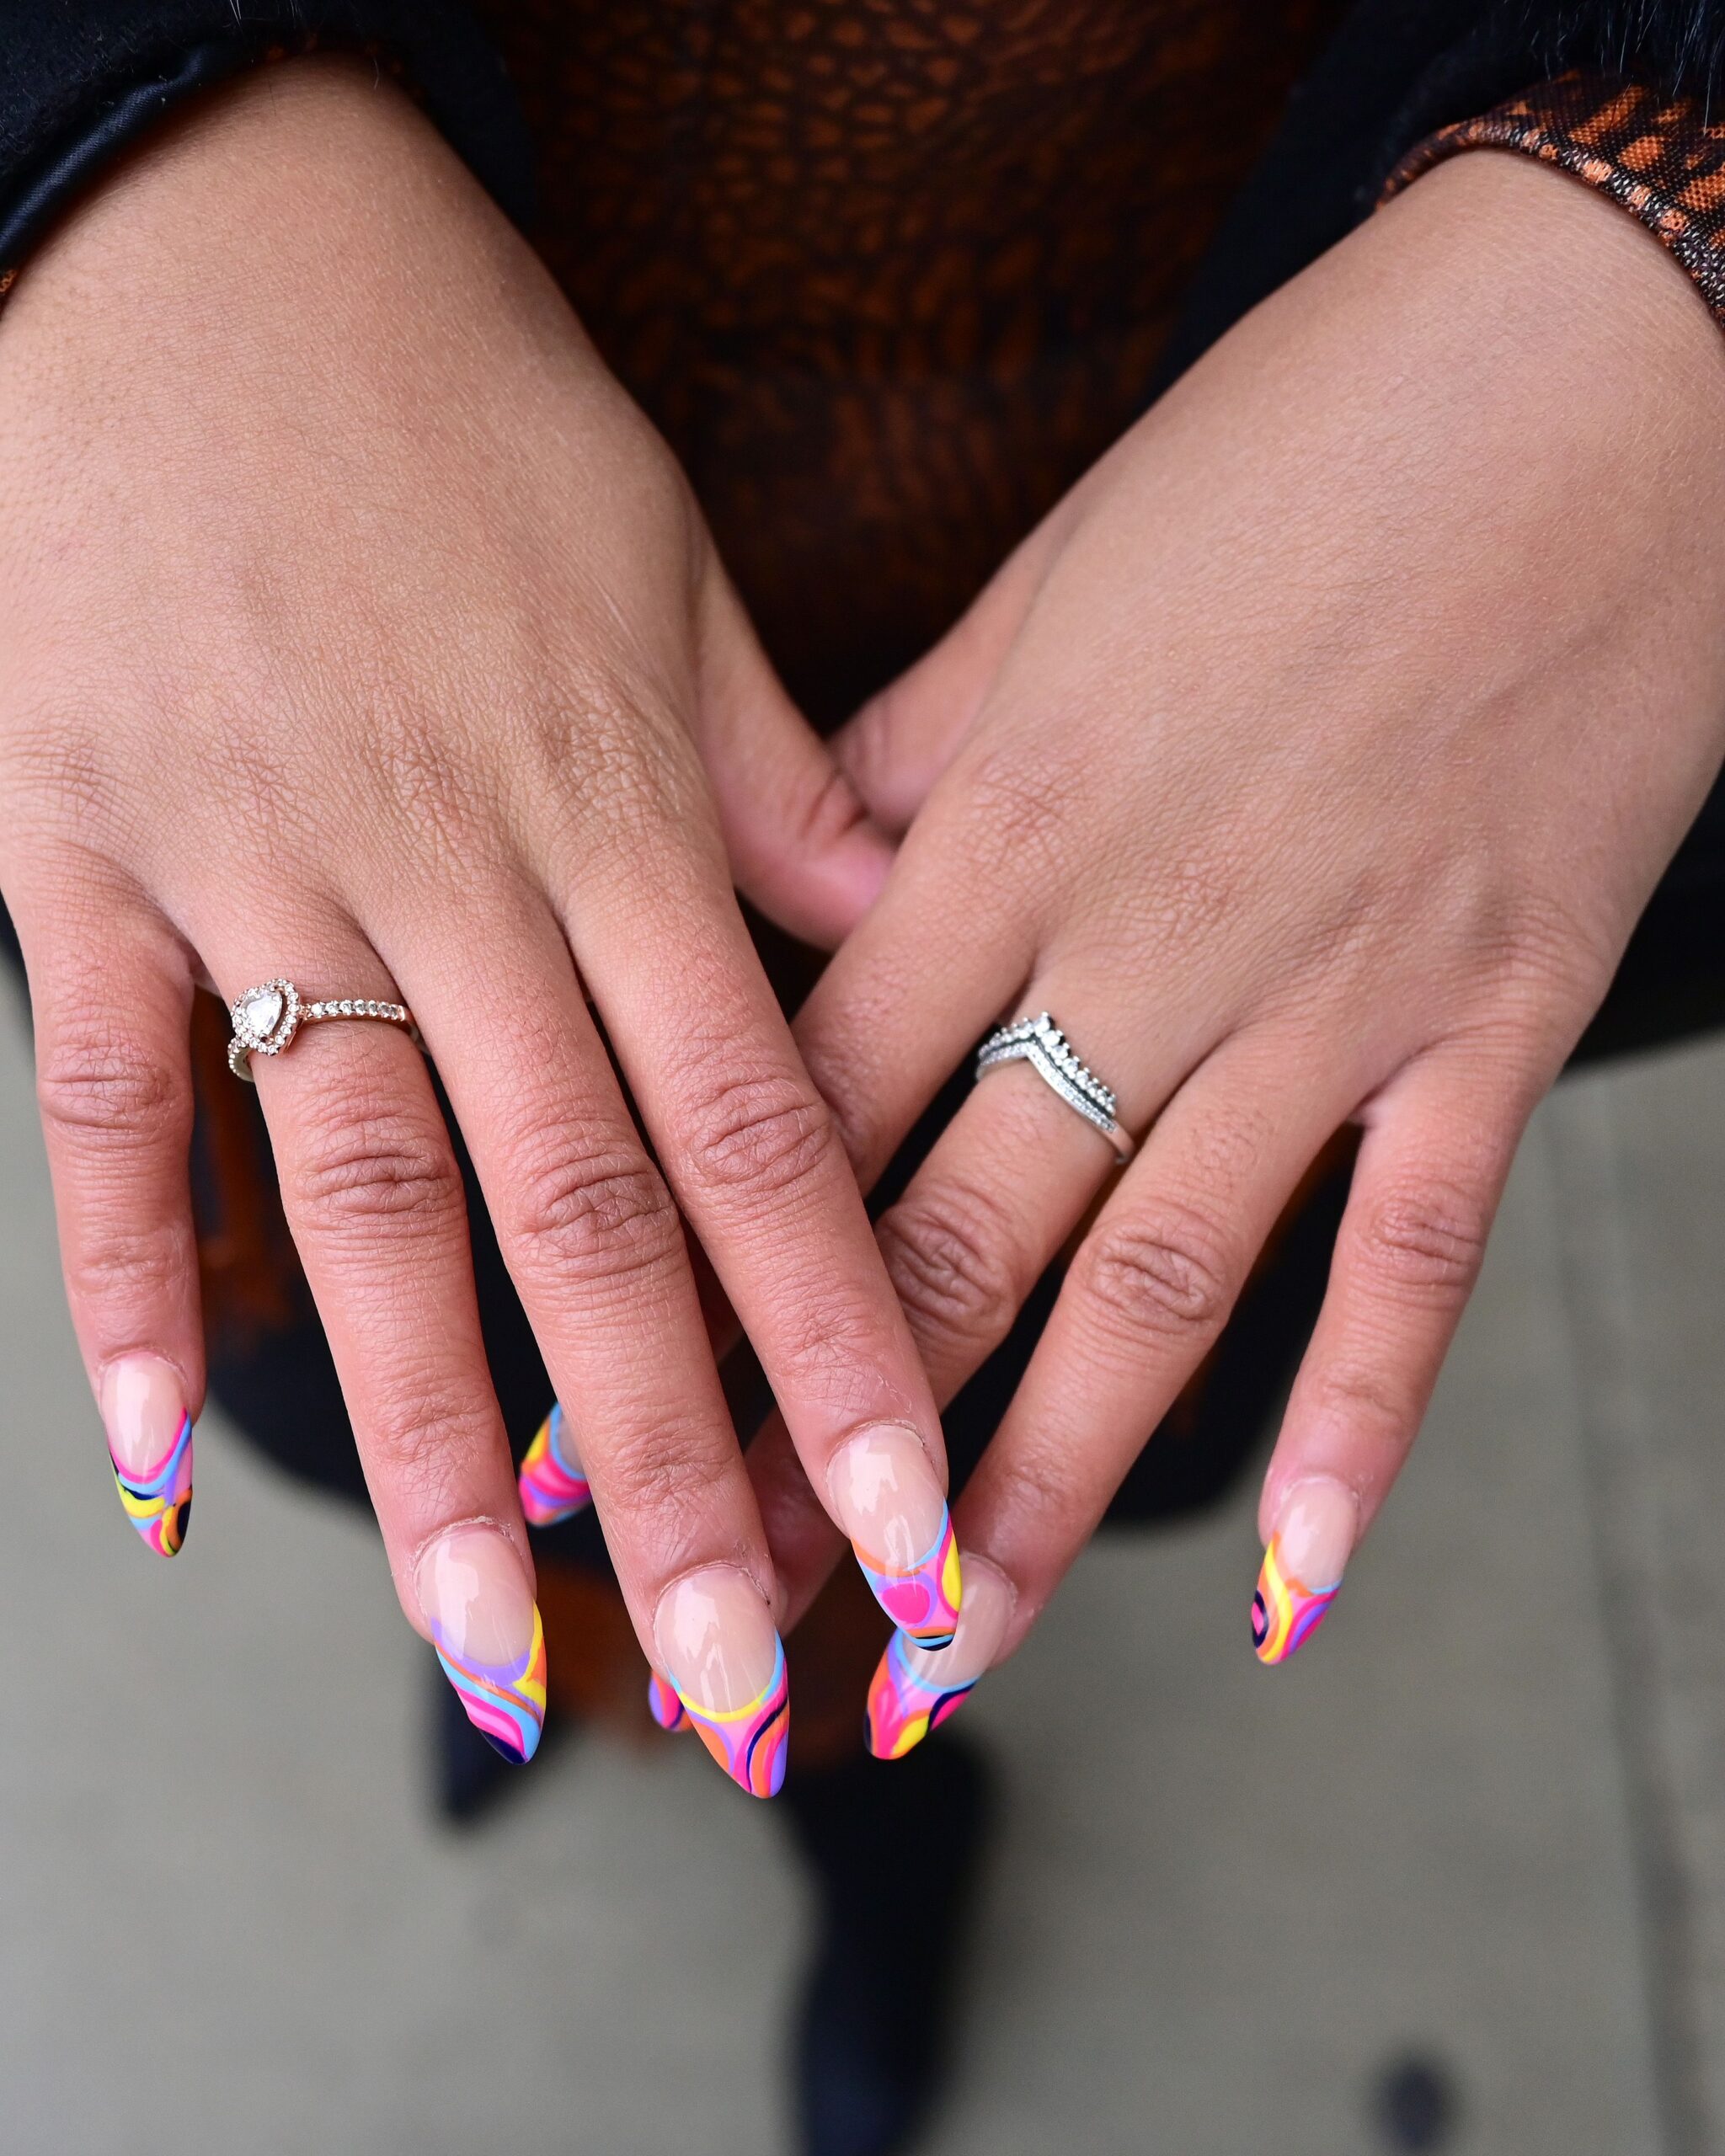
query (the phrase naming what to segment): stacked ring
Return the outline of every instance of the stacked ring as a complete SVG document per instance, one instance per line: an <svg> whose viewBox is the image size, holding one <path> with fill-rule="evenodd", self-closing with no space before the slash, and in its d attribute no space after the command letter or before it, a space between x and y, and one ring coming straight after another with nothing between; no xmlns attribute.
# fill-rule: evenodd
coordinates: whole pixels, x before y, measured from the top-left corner
<svg viewBox="0 0 1725 2156"><path fill-rule="evenodd" d="M1014 1061L1026 1061L1059 1097L1108 1140L1120 1165L1128 1162L1136 1148L1134 1139L1117 1123L1115 1096L1076 1055L1048 1011L1001 1027L988 1037L979 1050L975 1075L979 1081L987 1071Z"/></svg>

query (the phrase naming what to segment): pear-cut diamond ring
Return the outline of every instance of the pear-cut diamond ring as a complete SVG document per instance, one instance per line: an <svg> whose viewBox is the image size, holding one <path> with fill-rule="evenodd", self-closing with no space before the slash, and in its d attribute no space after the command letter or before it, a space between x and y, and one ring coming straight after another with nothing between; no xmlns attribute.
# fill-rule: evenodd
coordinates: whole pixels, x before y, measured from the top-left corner
<svg viewBox="0 0 1725 2156"><path fill-rule="evenodd" d="M1118 1160L1124 1166L1135 1150L1135 1140L1115 1121L1116 1097L1076 1055L1062 1032L1047 1011L997 1028L983 1043L978 1054L975 1076L979 1080L988 1071L1012 1061L1025 1060L1062 1100L1101 1133L1114 1148Z"/></svg>
<svg viewBox="0 0 1725 2156"><path fill-rule="evenodd" d="M291 1044L303 1024L334 1020L372 1019L404 1029L418 1045L424 1046L409 1008L402 1003L375 999L343 999L305 1001L291 980L279 978L245 990L229 1009L233 1032L227 1049L229 1067L236 1076L254 1083L248 1061L253 1054L279 1055Z"/></svg>

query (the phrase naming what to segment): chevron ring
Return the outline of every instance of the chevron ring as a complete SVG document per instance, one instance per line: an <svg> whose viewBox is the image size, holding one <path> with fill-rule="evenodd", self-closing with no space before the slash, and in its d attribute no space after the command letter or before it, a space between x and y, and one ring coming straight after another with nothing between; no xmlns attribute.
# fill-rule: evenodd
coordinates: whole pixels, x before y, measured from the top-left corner
<svg viewBox="0 0 1725 2156"><path fill-rule="evenodd" d="M1012 1061L1026 1060L1049 1086L1068 1105L1108 1140L1122 1166L1132 1157L1135 1142L1115 1121L1116 1097L1076 1055L1062 1032L1047 1012L1000 1027L988 1037L978 1054L975 1073L978 1081L988 1071Z"/></svg>

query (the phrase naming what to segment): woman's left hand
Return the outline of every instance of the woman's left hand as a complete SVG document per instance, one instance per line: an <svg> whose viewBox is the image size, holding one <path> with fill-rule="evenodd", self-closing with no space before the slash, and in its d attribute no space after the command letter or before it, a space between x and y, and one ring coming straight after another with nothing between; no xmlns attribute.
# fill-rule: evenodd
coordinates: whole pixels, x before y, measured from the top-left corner
<svg viewBox="0 0 1725 2156"><path fill-rule="evenodd" d="M1131 431L1020 549L947 641L852 723L841 755L879 819L909 830L884 895L837 954L796 1027L866 1184L879 1174L943 1081L996 1019L1048 1011L1119 1098L1119 1121L1142 1147L1090 1221L1023 1385L957 1508L965 1612L952 1648L884 1664L871 1703L877 1750L907 1749L928 1710L1018 1644L1096 1525L1120 1479L1221 1329L1258 1251L1319 1150L1350 1120L1365 1132L1322 1314L1296 1382L1261 1502L1268 1554L1254 1625L1261 1657L1276 1662L1307 1636L1407 1454L1469 1290L1519 1134L1603 997L1632 926L1720 767L1725 728L1725 342L1683 274L1618 208L1529 162L1480 153L1438 169L1257 310ZM1109 1144L1024 1065L980 1083L878 1231L937 1393L948 1399L1000 1340L1033 1283L1094 1207L1113 1165ZM750 1460L793 1618L824 1575L836 1543L782 1439L770 1428Z"/></svg>

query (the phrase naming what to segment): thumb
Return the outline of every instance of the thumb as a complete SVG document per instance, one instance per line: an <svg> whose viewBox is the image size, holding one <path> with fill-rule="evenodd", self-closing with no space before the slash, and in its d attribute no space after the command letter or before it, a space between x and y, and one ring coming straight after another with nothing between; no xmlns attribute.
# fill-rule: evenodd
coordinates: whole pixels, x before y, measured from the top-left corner
<svg viewBox="0 0 1725 2156"><path fill-rule="evenodd" d="M1057 536L1050 520L1033 532L1006 562L959 621L935 646L864 704L830 739L831 753L878 825L897 837L907 829L972 725L1041 584Z"/></svg>
<svg viewBox="0 0 1725 2156"><path fill-rule="evenodd" d="M771 667L732 588L716 574L704 602L702 645L702 692L696 730L738 888L770 919L797 937L825 949L834 949L872 905L892 866L895 850L830 750L793 704Z"/></svg>

